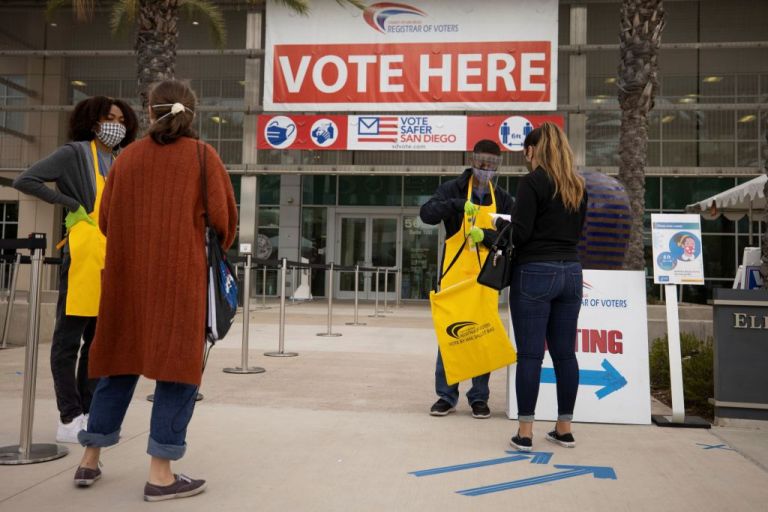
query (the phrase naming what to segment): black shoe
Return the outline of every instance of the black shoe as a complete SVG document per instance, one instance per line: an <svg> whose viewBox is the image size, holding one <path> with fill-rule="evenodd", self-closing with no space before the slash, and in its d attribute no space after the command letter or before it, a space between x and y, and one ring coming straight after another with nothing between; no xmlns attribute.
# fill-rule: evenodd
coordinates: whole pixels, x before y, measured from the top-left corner
<svg viewBox="0 0 768 512"><path fill-rule="evenodd" d="M194 496L203 492L206 487L206 481L201 479L193 479L183 475L174 475L175 481L171 484L167 486L158 486L147 482L144 491L144 501L153 502Z"/></svg>
<svg viewBox="0 0 768 512"><path fill-rule="evenodd" d="M512 437L510 441L510 445L520 451L526 452L530 452L532 449L532 438L526 437L521 437L519 433Z"/></svg>
<svg viewBox="0 0 768 512"><path fill-rule="evenodd" d="M434 403L430 410L430 415L435 416L445 416L455 411L455 407L445 400L441 399Z"/></svg>
<svg viewBox="0 0 768 512"><path fill-rule="evenodd" d="M568 448L574 448L576 444L573 435L570 433L563 434L559 434L555 428L554 430L546 434L546 439L561 446Z"/></svg>
<svg viewBox="0 0 768 512"><path fill-rule="evenodd" d="M473 418L481 419L490 418L491 412L486 402L484 401L476 401L471 404Z"/></svg>

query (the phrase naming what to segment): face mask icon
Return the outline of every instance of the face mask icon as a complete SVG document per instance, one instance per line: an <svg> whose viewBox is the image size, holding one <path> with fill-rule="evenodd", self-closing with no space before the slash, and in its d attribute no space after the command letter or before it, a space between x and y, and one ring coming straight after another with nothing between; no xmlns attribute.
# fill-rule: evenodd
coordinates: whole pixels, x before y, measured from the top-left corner
<svg viewBox="0 0 768 512"><path fill-rule="evenodd" d="M270 144L277 147L282 147L290 145L295 137L296 125L287 118L281 118L286 120L285 126L281 126L281 119L274 119L267 125L265 133L267 139Z"/></svg>

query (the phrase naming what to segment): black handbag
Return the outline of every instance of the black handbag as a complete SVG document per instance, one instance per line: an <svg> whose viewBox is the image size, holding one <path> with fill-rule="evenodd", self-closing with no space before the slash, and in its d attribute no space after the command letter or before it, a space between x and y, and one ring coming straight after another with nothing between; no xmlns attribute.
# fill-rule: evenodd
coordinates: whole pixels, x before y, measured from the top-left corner
<svg viewBox="0 0 768 512"><path fill-rule="evenodd" d="M512 274L512 263L513 249L510 235L509 239L509 243L504 246L498 246L510 229L512 224L508 223L497 235L496 242L490 249L485 261L477 278L478 283L499 291L510 285Z"/></svg>
<svg viewBox="0 0 768 512"><path fill-rule="evenodd" d="M206 339L212 345L226 335L234 320L238 305L238 290L233 267L222 250L215 229L211 226L208 214L205 160L200 153L200 147L205 151L205 146L198 145L198 157L201 170L205 225L205 232L207 263L207 302L206 325Z"/></svg>

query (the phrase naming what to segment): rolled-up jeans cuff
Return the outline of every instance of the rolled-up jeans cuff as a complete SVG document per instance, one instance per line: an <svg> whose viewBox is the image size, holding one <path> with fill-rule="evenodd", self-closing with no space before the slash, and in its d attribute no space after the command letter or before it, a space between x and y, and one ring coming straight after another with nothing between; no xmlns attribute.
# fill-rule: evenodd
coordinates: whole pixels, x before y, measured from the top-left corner
<svg viewBox="0 0 768 512"><path fill-rule="evenodd" d="M557 421L570 422L573 420L573 414L559 414L557 418Z"/></svg>
<svg viewBox="0 0 768 512"><path fill-rule="evenodd" d="M104 434L89 432L85 430L80 430L78 434L78 440L81 445L85 447L95 447L100 448L112 446L118 443L119 439L120 429L119 429L109 434Z"/></svg>
<svg viewBox="0 0 768 512"><path fill-rule="evenodd" d="M164 459L173 460L178 460L184 456L187 447L186 443L179 445L162 444L156 441L151 437L149 437L148 444L147 453L151 456Z"/></svg>
<svg viewBox="0 0 768 512"><path fill-rule="evenodd" d="M535 415L531 414L533 415L518 415L518 421L525 422L534 422L535 420Z"/></svg>

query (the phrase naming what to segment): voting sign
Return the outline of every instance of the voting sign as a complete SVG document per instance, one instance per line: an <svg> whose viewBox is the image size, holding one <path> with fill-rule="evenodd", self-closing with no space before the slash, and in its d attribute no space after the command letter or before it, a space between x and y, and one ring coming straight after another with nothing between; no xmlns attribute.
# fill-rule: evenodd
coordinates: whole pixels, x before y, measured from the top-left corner
<svg viewBox="0 0 768 512"><path fill-rule="evenodd" d="M279 2L266 2L266 26L264 108L268 111L373 111L498 110L555 110L557 94L558 0L487 0L480 2L453 0L416 0L409 2L365 2L365 10L339 2L313 2L310 16L298 15Z"/></svg>
<svg viewBox="0 0 768 512"><path fill-rule="evenodd" d="M704 285L703 253L700 216L695 214L651 214L654 274L654 283L659 284L677 284Z"/></svg>

